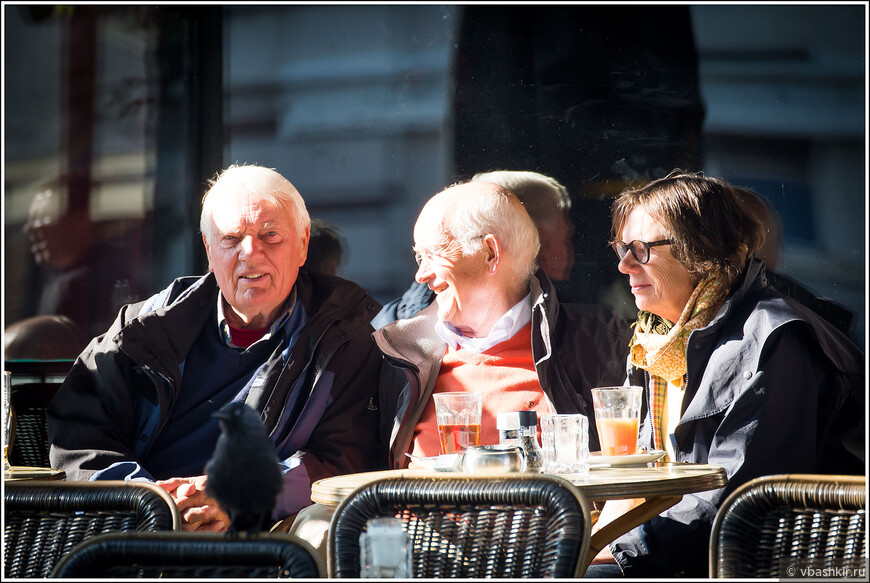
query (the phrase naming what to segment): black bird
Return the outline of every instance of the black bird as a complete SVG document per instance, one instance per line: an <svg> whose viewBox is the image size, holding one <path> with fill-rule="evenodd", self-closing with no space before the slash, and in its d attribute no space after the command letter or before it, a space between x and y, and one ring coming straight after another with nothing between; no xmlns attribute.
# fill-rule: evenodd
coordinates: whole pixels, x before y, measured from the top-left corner
<svg viewBox="0 0 870 583"><path fill-rule="evenodd" d="M245 403L233 401L212 415L218 419L221 430L213 455L205 467L207 477L206 494L216 500L220 506L229 516L231 523L228 529L230 535L240 532L255 533L261 530L269 530L271 517L279 493L283 485L282 475L274 446L268 436L257 412Z"/></svg>

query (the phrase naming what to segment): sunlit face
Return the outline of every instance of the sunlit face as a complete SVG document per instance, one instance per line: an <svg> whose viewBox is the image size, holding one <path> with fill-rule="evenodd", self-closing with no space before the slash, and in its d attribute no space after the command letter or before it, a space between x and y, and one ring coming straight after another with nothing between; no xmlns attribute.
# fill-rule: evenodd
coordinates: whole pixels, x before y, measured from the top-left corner
<svg viewBox="0 0 870 583"><path fill-rule="evenodd" d="M570 273L574 262L574 252L572 239L574 232L574 225L569 219L566 212L560 218L547 224L544 228L540 228L538 232L541 246L537 259L538 266L553 280L567 281L570 277Z"/></svg>
<svg viewBox="0 0 870 583"><path fill-rule="evenodd" d="M640 265L629 251L619 262L618 267L619 271L629 276L629 284L638 309L648 311L673 322L677 321L695 286L688 270L672 255L670 245L651 247L649 260L646 264ZM627 243L635 240L651 242L668 238L666 231L643 209L637 206L628 216L621 233L621 240Z"/></svg>
<svg viewBox="0 0 870 583"><path fill-rule="evenodd" d="M423 209L414 229L415 251L423 257L415 277L416 281L427 284L435 293L439 319L460 329L467 336L475 336L490 316L492 296L486 286L487 265L484 251L468 256L463 256L461 245L443 232L441 226L442 206L430 204Z"/></svg>
<svg viewBox="0 0 870 583"><path fill-rule="evenodd" d="M299 269L306 259L309 230L300 233L290 212L282 212L272 201L254 193L235 190L231 187L210 194L219 198L214 200L212 216L213 225L209 236L203 235L210 270L214 273L224 298L231 308L226 314L229 322L235 326L256 329L266 328L273 323L295 284Z"/></svg>

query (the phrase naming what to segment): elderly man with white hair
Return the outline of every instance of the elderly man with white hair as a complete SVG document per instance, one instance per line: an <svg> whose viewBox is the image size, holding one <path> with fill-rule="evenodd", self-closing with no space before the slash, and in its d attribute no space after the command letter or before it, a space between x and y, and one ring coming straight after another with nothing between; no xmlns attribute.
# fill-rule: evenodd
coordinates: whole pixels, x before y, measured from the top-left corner
<svg viewBox="0 0 870 583"><path fill-rule="evenodd" d="M570 276L575 257L573 244L574 226L570 218L571 201L566 187L552 177L533 171L497 170L475 174L470 182L486 182L500 185L510 190L520 201L537 227L540 244L536 264L553 282L558 296L562 297L571 293ZM386 303L371 324L377 329L397 319L411 317L432 302L435 294L424 284L415 280L400 297Z"/></svg>
<svg viewBox="0 0 870 583"><path fill-rule="evenodd" d="M533 409L539 416L548 413L583 413L590 419L590 450L599 450L590 389L596 386L619 384L624 380L624 361L631 330L608 306L560 304L546 274L536 266L540 246L537 227L518 198L502 185L478 180L449 187L431 198L422 209L414 229L414 251L419 266L415 279L436 293L435 302L413 317L393 322L378 330L374 336L386 359L381 388L382 436L389 436L390 466L398 469L410 464L406 452L416 456L431 456L441 454L432 395L446 390L483 392L483 411L479 442L483 445L499 443L495 420L498 413Z"/></svg>
<svg viewBox="0 0 870 583"><path fill-rule="evenodd" d="M384 358L379 397L382 449L389 447L391 469L409 467L407 453L427 457L441 454L432 394L443 391L472 391L484 393L479 444L498 444L497 413L532 409L538 413L583 413L590 419L590 450L599 450L590 392L591 387L623 383L631 329L609 306L560 304L548 276L536 264L540 246L538 230L520 200L502 185L476 180L450 187L430 199L420 213L414 229L414 253L419 266L415 281L436 293L435 301L412 317L391 322L373 333ZM328 527L335 508L318 503L302 510L289 531L309 542L325 557Z"/></svg>
<svg viewBox="0 0 870 583"><path fill-rule="evenodd" d="M285 482L273 518L280 521L310 504L310 484L319 478L384 467L385 450L377 448L377 382L381 357L372 339L369 321L381 306L360 286L337 277L307 272L304 266L310 235L310 219L303 200L294 186L273 169L246 165L227 168L212 183L202 202L201 231L210 269L207 275L178 278L161 292L143 302L124 306L107 332L93 340L82 352L48 410L51 463L73 480L141 479L157 482L171 494L180 509L185 530L223 531L229 526L227 514L205 492L204 467L212 455L220 431L214 413L229 402L245 402L259 412L277 454Z"/></svg>

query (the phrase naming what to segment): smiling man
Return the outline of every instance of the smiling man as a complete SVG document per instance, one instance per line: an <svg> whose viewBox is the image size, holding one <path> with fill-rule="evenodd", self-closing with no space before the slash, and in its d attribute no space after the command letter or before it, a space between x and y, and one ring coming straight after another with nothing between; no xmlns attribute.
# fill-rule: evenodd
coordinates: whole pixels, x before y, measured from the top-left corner
<svg viewBox="0 0 870 583"><path fill-rule="evenodd" d="M419 266L415 279L436 293L435 302L412 318L391 322L373 335L386 358L381 387L382 436L389 441L391 467L400 468L410 464L405 453L427 457L441 453L432 394L443 391L475 391L484 393L480 445L499 443L495 419L498 413L532 409L540 413L585 413L590 419L590 449L598 450L598 438L592 410L590 387L623 383L630 329L609 307L595 305L559 304L547 274L537 268L536 259L540 245L537 228L519 200L503 186L489 182L475 181L452 186L431 198L422 209L414 229L414 252Z"/></svg>
<svg viewBox="0 0 870 583"><path fill-rule="evenodd" d="M340 278L304 270L311 225L304 201L293 185L274 170L256 166L232 166L219 174L204 197L200 226L209 264L209 275L179 278L166 289L143 302L124 307L107 333L94 339L78 359L48 410L51 466L65 470L71 480L145 479L158 483L173 496L181 512L184 530L225 531L229 523L226 513L205 494L204 466L211 456L220 431L214 413L230 402L245 402L258 411L275 448L285 482L273 517L279 521L310 504L310 482L328 476L384 468L387 452L377 446L377 380L381 357L372 339L369 321L381 307L362 287Z"/></svg>

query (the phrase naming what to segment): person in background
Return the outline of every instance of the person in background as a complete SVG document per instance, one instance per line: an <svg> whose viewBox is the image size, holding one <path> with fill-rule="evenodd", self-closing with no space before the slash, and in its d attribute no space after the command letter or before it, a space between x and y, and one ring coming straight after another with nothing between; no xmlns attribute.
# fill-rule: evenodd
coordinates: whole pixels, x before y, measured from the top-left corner
<svg viewBox="0 0 870 583"><path fill-rule="evenodd" d="M518 198L536 226L540 243L540 250L536 258L537 266L554 282L568 281L574 261L574 250L572 242L574 227L570 217L571 201L566 187L553 178L536 172L498 170L473 175L471 182L488 182L503 186L509 190Z"/></svg>
<svg viewBox="0 0 870 583"><path fill-rule="evenodd" d="M572 240L574 229L570 216L571 201L566 188L554 178L536 172L498 170L474 175L470 182L489 182L506 187L518 198L537 227L541 247L537 259L538 265L547 275L557 289L568 281L574 261L574 251ZM402 296L386 304L371 324L377 329L394 320L411 317L431 303L436 296L425 283L414 281Z"/></svg>
<svg viewBox="0 0 870 583"><path fill-rule="evenodd" d="M478 391L484 393L480 445L499 443L495 420L497 413L532 409L540 415L551 413L581 413L590 418L590 450L599 449L589 388L622 383L630 331L627 324L605 306L559 303L548 276L535 265L540 246L537 228L519 199L503 186L491 182L473 181L447 188L427 201L414 227L414 252L419 267L415 279L436 293L435 302L412 318L394 321L375 332L374 337L385 358L380 391L383 437L389 436L390 466L398 469L409 465L408 453L421 457L441 454L432 394L444 391Z"/></svg>
<svg viewBox="0 0 870 583"><path fill-rule="evenodd" d="M307 270L331 275L338 276L345 256L346 242L341 231L337 226L322 219L311 218L311 235L309 243L308 255L304 265Z"/></svg>
<svg viewBox="0 0 870 583"><path fill-rule="evenodd" d="M145 297L145 287L137 260L131 257L131 244L123 234L113 233L106 224L93 220L88 208L72 208L70 190L81 182L78 177L61 176L45 184L35 195L30 205L24 231L29 240L31 255L45 280L36 309L36 316L59 315L69 317L87 341L106 330L123 304ZM111 280L107 282L107 274L111 274Z"/></svg>
<svg viewBox="0 0 870 583"><path fill-rule="evenodd" d="M185 530L224 531L229 524L227 514L205 492L207 481L203 468L212 455L220 430L214 413L229 402L245 402L260 414L280 461L284 484L273 518L283 520L310 503L310 482L327 476L384 468L385 452L378 447L377 384L381 357L372 339L370 321L381 306L360 286L337 277L307 272L303 267L309 243L309 216L297 188L275 171L257 165L230 166L216 177L202 200L201 231L210 269L207 275L177 278L168 288L141 303L124 306L107 332L90 343L78 359L47 410L51 466L64 470L69 480L151 480L167 490L179 506Z"/></svg>
<svg viewBox="0 0 870 583"><path fill-rule="evenodd" d="M770 286L763 262L753 256L764 242L763 225L743 205L735 189L720 179L677 171L639 188L625 190L612 204L614 248L639 310L630 347L628 384L645 387L638 447L666 449L670 460L723 466L730 482L722 489L686 495L673 507L612 542L592 563L586 576L668 577L706 577L710 529L720 503L741 484L763 475L786 473L864 474L864 355L843 333L805 307ZM630 507L633 502L608 501L595 528L601 528Z"/></svg>
<svg viewBox="0 0 870 583"><path fill-rule="evenodd" d="M766 235L764 244L755 254L757 258L764 262L769 281L777 290L807 306L854 340L856 339L849 334L854 316L853 312L829 299L818 296L797 281L785 275L779 271L783 248L782 225L778 214L770 202L757 192L745 187L734 187L741 201L750 213L759 218L764 228Z"/></svg>

